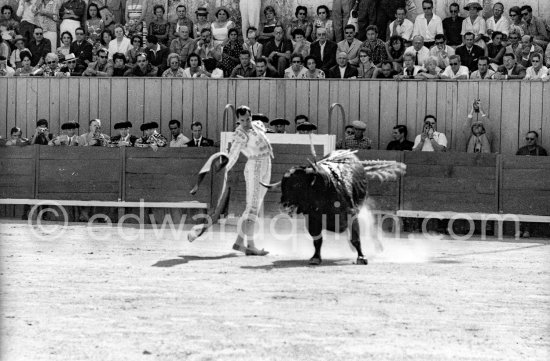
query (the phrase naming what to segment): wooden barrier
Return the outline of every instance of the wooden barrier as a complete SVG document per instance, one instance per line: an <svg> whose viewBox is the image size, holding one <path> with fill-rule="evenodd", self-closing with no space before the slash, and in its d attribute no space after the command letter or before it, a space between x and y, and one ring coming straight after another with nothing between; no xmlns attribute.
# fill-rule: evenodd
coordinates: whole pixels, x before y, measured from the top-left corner
<svg viewBox="0 0 550 361"><path fill-rule="evenodd" d="M182 120L184 133L190 136L190 123L197 120L203 122L205 135L217 140L222 127L222 115L225 104L248 104L254 112L262 112L271 118L285 117L292 121L297 114L307 114L318 127L318 134L332 133L342 137L341 117L337 111L329 130L329 108L332 103L342 103L348 120L361 119L368 124L367 136L373 140L373 148L383 150L391 139L392 127L397 124L407 125L411 139L421 131L422 121L426 114L435 114L438 119L438 130L447 134L450 151L464 152L470 132L470 121L466 118L473 100L479 97L491 120L484 121L492 146L492 151L504 154L514 154L523 143L524 134L531 129L539 132L541 145L550 148L550 101L550 83L511 81L394 81L360 80L218 79L120 78L21 78L0 78L0 136L7 137L12 126L21 126L24 135L30 136L34 130L36 119L49 118L51 131L58 133L62 123L73 120L80 124L82 132L86 130L90 119L101 118L104 132L115 134L113 127L116 122L131 120L134 125L133 133L137 134L139 124L148 121L159 121L162 134L169 134L168 123L171 119ZM295 131L293 123L289 128L289 132Z"/></svg>

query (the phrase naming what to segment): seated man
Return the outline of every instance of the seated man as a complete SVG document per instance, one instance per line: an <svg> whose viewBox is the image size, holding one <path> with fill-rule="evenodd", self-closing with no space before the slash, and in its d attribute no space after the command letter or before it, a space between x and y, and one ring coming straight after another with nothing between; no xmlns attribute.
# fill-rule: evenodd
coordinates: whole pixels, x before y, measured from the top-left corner
<svg viewBox="0 0 550 361"><path fill-rule="evenodd" d="M444 133L437 132L437 120L435 116L431 115L426 115L424 121L424 125L423 132L415 137L415 141L413 147L413 151L426 151L445 152L447 148L447 139Z"/></svg>
<svg viewBox="0 0 550 361"><path fill-rule="evenodd" d="M464 45L457 47L455 51L455 54L460 56L462 65L467 66L470 72L477 70L477 60L482 56L486 56L486 50L485 50L479 46L474 44L474 40L475 36L472 32L466 32L464 35Z"/></svg>
<svg viewBox="0 0 550 361"><path fill-rule="evenodd" d="M29 145L29 140L25 138L22 138L22 133L21 128L17 127L13 127L10 132L10 139L6 141L5 146L24 146Z"/></svg>
<svg viewBox="0 0 550 361"><path fill-rule="evenodd" d="M526 145L522 147L517 151L516 155L540 156L548 156L547 152L544 148L537 144L539 136L536 131L529 131L526 135Z"/></svg>
<svg viewBox="0 0 550 361"><path fill-rule="evenodd" d="M447 43L451 46L456 47L462 44L462 35L461 37L462 23L464 18L460 16L459 11L460 9L458 3L452 3L449 7L450 16L442 20L443 33L447 39Z"/></svg>
<svg viewBox="0 0 550 361"><path fill-rule="evenodd" d="M267 43L265 45L263 49L263 56L267 58L269 67L276 71L280 77L284 77L284 71L288 66L293 48L292 42L284 37L284 30L282 26L279 25L274 28L274 38Z"/></svg>
<svg viewBox="0 0 550 361"><path fill-rule="evenodd" d="M438 67L444 69L449 66L450 56L455 55L455 50L451 47L446 44L446 37L442 34L438 34L435 38L435 44L430 50L429 55L438 58Z"/></svg>
<svg viewBox="0 0 550 361"><path fill-rule="evenodd" d="M202 60L212 58L219 60L221 56L219 48L217 48L212 40L212 34L211 30L207 28L203 28L201 31L200 38L196 42L196 47L194 52L199 55Z"/></svg>
<svg viewBox="0 0 550 361"><path fill-rule="evenodd" d="M322 70L327 75L329 71L336 63L337 44L327 39L327 29L324 27L319 27L316 34L318 40L312 43L310 49L310 55L314 56L317 61L317 67Z"/></svg>
<svg viewBox="0 0 550 361"><path fill-rule="evenodd" d="M113 73L113 67L112 63L108 61L108 49L103 48L98 51L97 57L97 61L89 63L88 68L84 71L82 75L86 76L111 77Z"/></svg>
<svg viewBox="0 0 550 361"><path fill-rule="evenodd" d="M274 70L271 69L267 66L268 62L266 58L262 56L257 59L256 58L255 73L255 77L260 78L277 78L279 77L278 73Z"/></svg>
<svg viewBox="0 0 550 361"><path fill-rule="evenodd" d="M256 77L256 67L250 62L251 56L249 50L241 50L239 58L240 64L233 69L231 73L231 78L249 78Z"/></svg>
<svg viewBox="0 0 550 361"><path fill-rule="evenodd" d="M181 130L181 122L175 119L171 119L168 124L171 135L171 139L169 145L169 147L186 147L188 142L191 140L185 136L184 136Z"/></svg>
<svg viewBox="0 0 550 361"><path fill-rule="evenodd" d="M80 27L75 30L76 40L70 44L70 52L76 56L78 64L83 67L87 67L92 61L93 55L93 45L86 40L85 31L83 28Z"/></svg>
<svg viewBox="0 0 550 361"><path fill-rule="evenodd" d="M167 62L170 49L164 45L159 43L157 36L149 34L146 39L146 45L145 52L147 53L147 57L150 64L158 68L159 75L161 74L168 68Z"/></svg>
<svg viewBox="0 0 550 361"><path fill-rule="evenodd" d="M420 66L425 63L425 62L430 55L430 51L424 44L424 40L422 36L415 36L412 43L413 45L405 49L405 53L413 54L414 65L418 65Z"/></svg>
<svg viewBox="0 0 550 361"><path fill-rule="evenodd" d="M189 147L210 147L214 146L214 141L205 137L202 136L202 123L197 121L194 121L191 126L193 137L193 139L188 142L187 145Z"/></svg>
<svg viewBox="0 0 550 361"><path fill-rule="evenodd" d="M515 55L511 53L506 53L503 58L504 64L498 67L497 71L493 77L493 79L499 80L503 80L524 79L526 75L526 70L522 65L516 64Z"/></svg>
<svg viewBox="0 0 550 361"><path fill-rule="evenodd" d="M489 64L489 58L484 56L478 59L478 70L475 71L471 73L470 79L484 80L488 79L492 79L495 73L490 67Z"/></svg>
<svg viewBox="0 0 550 361"><path fill-rule="evenodd" d="M397 125L393 127L392 136L394 140L387 144L387 150L406 151L412 151L414 143L408 140L407 141L407 137L408 131L406 125Z"/></svg>
<svg viewBox="0 0 550 361"><path fill-rule="evenodd" d="M43 145L47 145L53 139L53 135L49 133L48 125L48 121L45 119L39 119L36 124L35 132L31 138L30 143L31 145L36 144Z"/></svg>
<svg viewBox="0 0 550 361"><path fill-rule="evenodd" d="M317 130L317 126L307 121L305 122L303 122L297 126L297 133L300 134L311 134L314 132L313 131Z"/></svg>
<svg viewBox="0 0 550 361"><path fill-rule="evenodd" d="M533 42L538 45L544 48L549 44L550 38L547 31L543 20L536 17L532 14L533 10L531 6L527 5L521 6L521 14L525 23L525 35L529 35L533 37Z"/></svg>
<svg viewBox="0 0 550 361"><path fill-rule="evenodd" d="M119 131L119 135L113 136L110 140L110 147L133 147L138 138L130 134L130 128L132 128L132 124L129 120L125 122L119 122L114 125L114 129Z"/></svg>
<svg viewBox="0 0 550 361"><path fill-rule="evenodd" d="M77 63L77 61L76 56L72 53L71 53L65 56L64 65L65 63L65 65L61 67L61 72L67 76L81 76L83 72L85 69L85 67Z"/></svg>
<svg viewBox="0 0 550 361"><path fill-rule="evenodd" d="M338 52L344 52L347 54L349 63L352 65L357 66L359 62L359 51L362 45L361 41L355 38L356 33L354 25L347 24L344 29L345 39L338 43Z"/></svg>
<svg viewBox="0 0 550 361"><path fill-rule="evenodd" d="M397 35L404 39L406 43L410 43L412 39L412 34L414 26L413 22L412 22L406 18L407 11L404 7L400 7L396 9L395 20L389 24L389 35L387 41L392 35Z"/></svg>
<svg viewBox="0 0 550 361"><path fill-rule="evenodd" d="M145 132L145 136L137 139L135 143L135 147L145 148L148 147L152 148L155 151L157 151L159 147L166 147L167 143L166 138L161 134L157 132L158 127L159 127L157 122L148 122L150 123L145 123L140 126L140 130Z"/></svg>
<svg viewBox="0 0 550 361"><path fill-rule="evenodd" d="M381 68L377 68L373 74L373 78L378 79L392 79L398 74L393 68L393 63L389 61L384 61L381 66Z"/></svg>
<svg viewBox="0 0 550 361"><path fill-rule="evenodd" d="M360 149L371 149L372 141L364 136L364 133L367 127L366 123L356 120L351 123L354 129L354 133L353 137L347 137L338 143L336 147L338 149L349 149L353 150Z"/></svg>
<svg viewBox="0 0 550 361"><path fill-rule="evenodd" d="M300 114L295 117L296 134L297 133L299 133L297 128L298 128L299 125L305 123L309 123L309 119L306 115Z"/></svg>
<svg viewBox="0 0 550 361"><path fill-rule="evenodd" d="M549 69L543 65L543 59L541 54L534 54L531 59L532 65L526 71L526 75L524 79L527 80L539 80L548 81L550 78Z"/></svg>
<svg viewBox="0 0 550 361"><path fill-rule="evenodd" d="M78 146L78 140L79 138L75 131L79 128L79 124L75 122L68 122L61 125L62 134L56 137L49 142L49 146Z"/></svg>
<svg viewBox="0 0 550 361"><path fill-rule="evenodd" d="M282 134L286 133L286 126L290 125L290 122L287 120L283 118L277 118L273 120L269 123L269 124L275 128L274 131L276 133Z"/></svg>
<svg viewBox="0 0 550 361"><path fill-rule="evenodd" d="M404 63L402 72L394 76L394 79L402 80L403 79L414 79L416 75L424 71L424 70L421 66L415 65L414 59L415 55L411 53L406 52L403 57Z"/></svg>
<svg viewBox="0 0 550 361"><path fill-rule="evenodd" d="M532 66L531 59L534 54L543 54L543 49L538 45L533 43L533 37L529 35L524 35L521 39L521 46L517 49L515 54L517 63L521 65L526 68Z"/></svg>
<svg viewBox="0 0 550 361"><path fill-rule="evenodd" d="M461 60L459 55L453 55L449 58L450 60L450 65L446 67L444 71L441 75L441 79L469 79L469 71L467 67L461 65Z"/></svg>
<svg viewBox="0 0 550 361"><path fill-rule="evenodd" d="M347 79L349 78L354 79L358 77L358 71L356 67L351 66L348 62L347 54L344 52L340 52L337 56L337 62L338 64L330 69L328 74L328 78L332 78Z"/></svg>

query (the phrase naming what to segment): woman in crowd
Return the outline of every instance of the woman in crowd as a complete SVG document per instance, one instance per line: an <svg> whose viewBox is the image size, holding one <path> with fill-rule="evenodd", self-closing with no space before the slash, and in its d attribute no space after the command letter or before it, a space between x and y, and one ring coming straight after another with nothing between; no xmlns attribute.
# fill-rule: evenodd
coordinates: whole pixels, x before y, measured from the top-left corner
<svg viewBox="0 0 550 361"><path fill-rule="evenodd" d="M43 37L51 41L51 52L54 52L57 47L58 38L57 37L57 26L59 18L59 11L61 3L57 0L38 0L36 3L37 12L36 13L36 18L39 24L43 29Z"/></svg>
<svg viewBox="0 0 550 361"><path fill-rule="evenodd" d="M102 33L105 28L104 22L100 15L99 6L95 3L90 3L88 7L86 24L85 29L88 36L89 41L93 44L99 41L100 37Z"/></svg>
<svg viewBox="0 0 550 361"><path fill-rule="evenodd" d="M121 77L125 75L130 69L131 68L127 65L127 61L125 56L121 53L115 53L113 56L113 77Z"/></svg>
<svg viewBox="0 0 550 361"><path fill-rule="evenodd" d="M316 67L316 58L310 55L306 57L304 61L306 66L307 72L304 73L303 76L304 79L324 79L325 77L325 73L321 70L317 68Z"/></svg>
<svg viewBox="0 0 550 361"><path fill-rule="evenodd" d="M150 64L147 57L147 54L143 53L139 53L137 56L136 65L132 68L125 74L126 76L141 77L154 77L158 76L158 68Z"/></svg>
<svg viewBox="0 0 550 361"><path fill-rule="evenodd" d="M169 53L167 60L168 66L169 68L163 72L162 77L173 77L182 78L184 73L184 69L180 66L180 56L176 53L171 53L170 55Z"/></svg>
<svg viewBox="0 0 550 361"><path fill-rule="evenodd" d="M132 67L136 64L137 60L137 55L144 52L143 44L143 40L142 36L138 35L133 35L131 39L131 43L132 47L130 48L126 54L127 61L129 66Z"/></svg>
<svg viewBox="0 0 550 361"><path fill-rule="evenodd" d="M43 65L34 72L33 75L38 76L52 77L55 76L62 76L61 68L57 54L53 53L48 53L45 57L45 61Z"/></svg>
<svg viewBox="0 0 550 361"><path fill-rule="evenodd" d="M260 58L262 56L263 46L257 40L257 29L254 27L249 27L247 31L247 40L243 44L243 49L249 51L251 55L251 63L255 64L256 59Z"/></svg>
<svg viewBox="0 0 550 361"><path fill-rule="evenodd" d="M495 31L491 34L492 42L487 44L487 48L489 60L490 63L498 65L503 65L503 58L506 49L502 43L503 33L499 31Z"/></svg>
<svg viewBox="0 0 550 361"><path fill-rule="evenodd" d="M509 12L509 16L511 20L510 27L509 29L510 33L514 32L518 33L520 38L525 34L524 30L527 24L526 24L525 20L523 20L521 13L521 8L518 6L514 6L510 8Z"/></svg>
<svg viewBox="0 0 550 361"><path fill-rule="evenodd" d="M284 78L295 79L300 79L305 77L305 74L309 71L302 65L303 63L303 58L301 54L295 54L297 53L291 55L291 66L285 70L284 74Z"/></svg>
<svg viewBox="0 0 550 361"><path fill-rule="evenodd" d="M275 9L271 6L266 6L264 9L265 22L261 23L259 31L258 41L264 46L274 37L274 31L276 26L282 26L281 22L276 18L276 13Z"/></svg>
<svg viewBox="0 0 550 361"><path fill-rule="evenodd" d="M415 79L438 79L440 78L440 74L443 70L442 69L438 67L438 58L433 56L429 56L424 62L424 67L425 71L421 72L419 72L416 76L415 74Z"/></svg>
<svg viewBox="0 0 550 361"><path fill-rule="evenodd" d="M21 63L22 59L21 57L21 53L26 50L28 53L29 51L25 46L25 38L21 35L17 35L15 36L14 45L15 47L10 56L10 63L13 68L16 69L21 67Z"/></svg>
<svg viewBox="0 0 550 361"><path fill-rule="evenodd" d="M482 16L479 15L479 12L483 9L479 3L473 2L464 8L469 11L469 16L464 19L462 25L461 35L463 36L468 32L472 32L475 36L474 43L486 50L486 45L484 39L486 36L486 23Z"/></svg>
<svg viewBox="0 0 550 361"><path fill-rule="evenodd" d="M311 37L313 25L307 17L307 8L304 6L297 6L295 13L296 19L290 22L289 26L288 26L286 31L287 39L290 39L294 37L294 31L297 29L301 29L304 33L305 39L309 40Z"/></svg>
<svg viewBox="0 0 550 361"><path fill-rule="evenodd" d="M119 24L115 26L115 38L109 42L108 50L109 52L109 58L111 61L113 53L119 53L126 54L132 47L131 41L125 35L125 31L122 25Z"/></svg>
<svg viewBox="0 0 550 361"><path fill-rule="evenodd" d="M221 45L225 45L227 40L229 36L229 30L234 28L235 24L229 19L229 11L224 7L220 7L216 9L215 15L216 19L211 25L212 36L215 46Z"/></svg>
<svg viewBox="0 0 550 361"><path fill-rule="evenodd" d="M167 46L168 44L169 32L170 28L170 24L164 17L165 13L165 9L163 5L154 5L153 12L156 18L150 22L148 28L148 34L151 34L157 36L158 41L162 44Z"/></svg>
<svg viewBox="0 0 550 361"><path fill-rule="evenodd" d="M145 17L145 13L147 5L147 0L126 0L126 6L125 15L127 32L130 37L137 33L141 34L143 30L143 24Z"/></svg>
<svg viewBox="0 0 550 361"><path fill-rule="evenodd" d="M369 55L368 51L364 50L360 50L359 54L358 73L357 79L358 78L368 79L372 78L374 73L377 68L376 67L372 62Z"/></svg>
<svg viewBox="0 0 550 361"><path fill-rule="evenodd" d="M333 23L330 17L329 10L326 5L321 5L317 7L317 19L314 23L314 27L312 33L312 41L316 41L317 29L320 28L325 28L327 32L327 39L333 41L335 39Z"/></svg>
<svg viewBox="0 0 550 361"><path fill-rule="evenodd" d="M202 30L205 29L211 29L211 24L208 20L208 12L207 8L203 7L199 7L195 12L197 21L194 23L193 28L193 33L196 34L200 35Z"/></svg>
<svg viewBox="0 0 550 361"><path fill-rule="evenodd" d="M186 78L197 78L202 76L203 72L201 58L195 53L191 53L193 54L190 54L187 60L187 66L184 70L184 73L183 77Z"/></svg>
<svg viewBox="0 0 550 361"><path fill-rule="evenodd" d="M73 40L71 33L67 31L66 31L61 34L61 46L57 48L56 52L58 56L58 57L63 58L70 53L70 47Z"/></svg>
<svg viewBox="0 0 550 361"><path fill-rule="evenodd" d="M234 68L240 63L239 59L240 53L243 49L243 45L242 41L238 37L238 33L236 28L231 28L228 33L228 38L222 44L223 50L220 65L223 71L225 76L229 76Z"/></svg>
<svg viewBox="0 0 550 361"><path fill-rule="evenodd" d="M403 67L403 57L406 48L404 42L403 38L397 35L393 35L389 40L386 46L388 56L388 60L393 63L393 67L396 71L400 72Z"/></svg>
<svg viewBox="0 0 550 361"><path fill-rule="evenodd" d="M14 9L9 5L5 5L1 7L0 14L2 19L0 21L0 28L3 27L5 32L8 34L3 33L3 37L9 40L13 40L19 32L19 23L14 17Z"/></svg>
<svg viewBox="0 0 550 361"><path fill-rule="evenodd" d="M294 30L292 34L293 44L294 49L293 53L298 53L300 54L304 57L308 56L310 52L310 47L311 43L310 42L306 40L304 31L302 29L298 28Z"/></svg>
<svg viewBox="0 0 550 361"><path fill-rule="evenodd" d="M33 73L35 69L31 66L31 61L32 57L31 53L27 50L25 50L20 53L21 63L21 67L16 69L15 76L29 76Z"/></svg>
<svg viewBox="0 0 550 361"><path fill-rule="evenodd" d="M99 49L103 48L107 49L109 47L109 43L112 41L113 37L112 33L109 29L105 29L101 34L100 39L100 41L95 43L93 46L93 52L94 56L96 55Z"/></svg>

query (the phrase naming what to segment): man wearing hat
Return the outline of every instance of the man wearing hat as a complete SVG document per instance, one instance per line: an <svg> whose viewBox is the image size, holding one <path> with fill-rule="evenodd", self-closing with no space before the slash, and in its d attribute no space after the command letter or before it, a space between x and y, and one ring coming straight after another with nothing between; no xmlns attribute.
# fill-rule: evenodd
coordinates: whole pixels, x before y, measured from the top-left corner
<svg viewBox="0 0 550 361"><path fill-rule="evenodd" d="M132 128L132 123L128 121L124 122L119 122L114 125L114 129L119 131L119 135L113 136L110 141L109 146L114 147L133 147L138 138L130 134L130 128Z"/></svg>
<svg viewBox="0 0 550 361"><path fill-rule="evenodd" d="M317 130L317 126L307 121L305 121L297 125L297 130L298 134L310 134L314 131Z"/></svg>
<svg viewBox="0 0 550 361"><path fill-rule="evenodd" d="M39 119L36 124L36 128L31 140L30 144L48 145L49 141L53 140L53 135L49 133L48 126L48 121L45 119Z"/></svg>
<svg viewBox="0 0 550 361"><path fill-rule="evenodd" d="M360 120L356 120L351 123L354 129L354 135L351 137L347 137L341 141L337 143L337 149L349 149L353 150L360 149L371 149L372 141L364 136L364 133L367 127L365 122L359 121Z"/></svg>
<svg viewBox="0 0 550 361"><path fill-rule="evenodd" d="M280 134L286 133L286 131L285 127L291 124L290 123L288 120L287 120L283 118L276 118L270 122L270 125L275 127L275 133L279 133Z"/></svg>
<svg viewBox="0 0 550 361"><path fill-rule="evenodd" d="M76 135L76 130L79 129L79 124L73 121L73 122L64 123L61 127L62 133L50 141L49 144L51 146L78 146L78 135Z"/></svg>
<svg viewBox="0 0 550 361"><path fill-rule="evenodd" d="M161 134L157 132L159 126L157 122L148 122L150 123L145 123L140 126L140 130L145 132L145 136L138 138L135 142L135 146L142 148L151 147L155 151L160 147L165 147L167 144L167 139Z"/></svg>
<svg viewBox="0 0 550 361"><path fill-rule="evenodd" d="M74 76L81 76L83 72L85 69L85 67L77 63L77 61L76 56L73 53L67 54L64 59L64 66L61 67L61 71L59 71L69 77Z"/></svg>
<svg viewBox="0 0 550 361"><path fill-rule="evenodd" d="M25 46L26 39L21 35L16 35L14 40L14 44L15 48L11 53L10 58L10 62L9 62L12 67L16 69L21 67L21 62L20 53L25 50L29 51Z"/></svg>

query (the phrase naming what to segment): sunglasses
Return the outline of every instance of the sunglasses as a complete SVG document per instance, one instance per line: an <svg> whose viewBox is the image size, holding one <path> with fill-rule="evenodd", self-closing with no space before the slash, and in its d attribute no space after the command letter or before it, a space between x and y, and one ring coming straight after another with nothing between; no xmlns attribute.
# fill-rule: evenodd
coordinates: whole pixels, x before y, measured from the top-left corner
<svg viewBox="0 0 550 361"><path fill-rule="evenodd" d="M428 10L432 9L432 7L423 7L423 10Z"/></svg>
<svg viewBox="0 0 550 361"><path fill-rule="evenodd" d="M301 61L292 61L293 64L301 64Z"/></svg>
<svg viewBox="0 0 550 361"><path fill-rule="evenodd" d="M179 128L175 127L169 127L170 130L176 130Z"/></svg>
<svg viewBox="0 0 550 361"><path fill-rule="evenodd" d="M303 12L299 12L301 13L298 13L298 15L305 15L307 14Z"/></svg>
<svg viewBox="0 0 550 361"><path fill-rule="evenodd" d="M76 63L76 60L69 60L71 61L66 61L67 64L72 64Z"/></svg>
<svg viewBox="0 0 550 361"><path fill-rule="evenodd" d="M450 13L457 13L460 11L456 10L450 10Z"/></svg>
<svg viewBox="0 0 550 361"><path fill-rule="evenodd" d="M454 63L450 63L450 65L459 65L459 63L457 62L452 62Z"/></svg>
<svg viewBox="0 0 550 361"><path fill-rule="evenodd" d="M83 33L74 33L78 36L82 36L85 34Z"/></svg>
<svg viewBox="0 0 550 361"><path fill-rule="evenodd" d="M48 65L57 63L57 61L48 61L47 63Z"/></svg>
<svg viewBox="0 0 550 361"><path fill-rule="evenodd" d="M510 40L517 40L520 38L516 37L509 37Z"/></svg>
<svg viewBox="0 0 550 361"><path fill-rule="evenodd" d="M526 139L525 137L526 141L531 141L536 139L534 138L526 137Z"/></svg>
<svg viewBox="0 0 550 361"><path fill-rule="evenodd" d="M38 36L42 36L44 34L42 33L34 33L34 35Z"/></svg>
<svg viewBox="0 0 550 361"><path fill-rule="evenodd" d="M532 63L538 63L541 61L537 60L531 60Z"/></svg>
<svg viewBox="0 0 550 361"><path fill-rule="evenodd" d="M326 14L326 12L324 11L320 12L318 12L318 15Z"/></svg>
<svg viewBox="0 0 550 361"><path fill-rule="evenodd" d="M530 15L528 14L530 13L521 13L521 15L526 16Z"/></svg>
<svg viewBox="0 0 550 361"><path fill-rule="evenodd" d="M351 135L355 133L352 131L346 131L345 133L349 135Z"/></svg>
<svg viewBox="0 0 550 361"><path fill-rule="evenodd" d="M510 14L510 17L515 17L519 15L516 14Z"/></svg>
<svg viewBox="0 0 550 361"><path fill-rule="evenodd" d="M435 43L436 45L440 45L444 44L444 41L436 41Z"/></svg>
<svg viewBox="0 0 550 361"><path fill-rule="evenodd" d="M345 32L346 35L354 35L354 32Z"/></svg>
<svg viewBox="0 0 550 361"><path fill-rule="evenodd" d="M100 54L99 58L105 59L108 57L106 56L101 56Z"/></svg>

